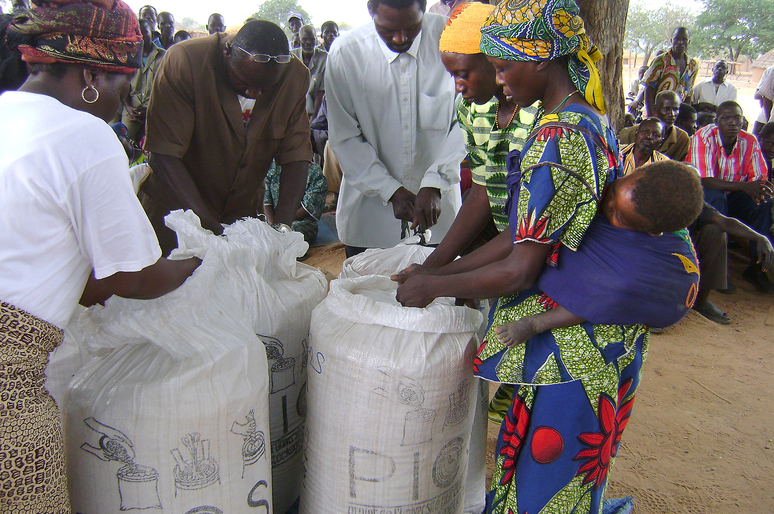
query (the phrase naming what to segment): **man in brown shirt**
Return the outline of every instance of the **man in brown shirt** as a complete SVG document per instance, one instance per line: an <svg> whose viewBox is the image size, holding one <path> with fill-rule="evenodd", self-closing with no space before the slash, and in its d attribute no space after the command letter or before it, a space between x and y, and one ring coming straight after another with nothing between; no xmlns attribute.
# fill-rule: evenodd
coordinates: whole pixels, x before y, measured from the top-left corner
<svg viewBox="0 0 774 514"><path fill-rule="evenodd" d="M655 113L664 125L664 136L660 147L658 151L666 155L673 160L684 161L688 153L690 137L686 132L674 124L678 115L681 102L679 96L673 91L661 91L656 95L655 106ZM620 145L627 145L635 142L635 134L639 124L622 129L618 138Z"/></svg>
<svg viewBox="0 0 774 514"><path fill-rule="evenodd" d="M309 72L300 61L291 58L287 38L281 28L267 21L256 20L248 23L234 36L217 34L180 43L169 50L156 77L148 111L145 149L151 152L150 164L153 171L141 188L143 205L155 229L165 256L177 245L175 234L164 226L163 218L173 209L191 209L201 218L202 226L220 234L223 226L243 217L261 213L264 195L264 178L273 159L282 167L280 194L274 219L279 223L291 224L304 192L307 172L312 156L305 99L309 83Z"/></svg>

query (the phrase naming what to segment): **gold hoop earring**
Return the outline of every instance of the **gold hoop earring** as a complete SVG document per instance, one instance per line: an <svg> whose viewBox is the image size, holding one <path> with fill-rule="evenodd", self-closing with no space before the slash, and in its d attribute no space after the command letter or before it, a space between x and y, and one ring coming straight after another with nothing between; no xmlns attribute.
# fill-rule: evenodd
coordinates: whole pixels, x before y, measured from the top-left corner
<svg viewBox="0 0 774 514"><path fill-rule="evenodd" d="M87 86L83 89L81 94L83 101L89 104L92 104L96 102L99 98L99 93L97 89L92 85ZM90 101L86 99L85 94L87 90L89 90L90 89L94 91L96 95L94 99Z"/></svg>

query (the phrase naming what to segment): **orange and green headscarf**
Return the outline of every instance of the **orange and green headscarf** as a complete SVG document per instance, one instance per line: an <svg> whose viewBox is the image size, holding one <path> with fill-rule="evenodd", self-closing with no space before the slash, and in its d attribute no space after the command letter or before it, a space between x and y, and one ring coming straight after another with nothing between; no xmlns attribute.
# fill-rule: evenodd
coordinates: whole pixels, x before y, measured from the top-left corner
<svg viewBox="0 0 774 514"><path fill-rule="evenodd" d="M504 0L484 23L481 30L480 50L491 57L507 60L522 61L546 61L569 56L568 69L572 81L588 102L604 114L605 108L599 71L595 63L603 57L586 33L579 9L574 0Z"/></svg>

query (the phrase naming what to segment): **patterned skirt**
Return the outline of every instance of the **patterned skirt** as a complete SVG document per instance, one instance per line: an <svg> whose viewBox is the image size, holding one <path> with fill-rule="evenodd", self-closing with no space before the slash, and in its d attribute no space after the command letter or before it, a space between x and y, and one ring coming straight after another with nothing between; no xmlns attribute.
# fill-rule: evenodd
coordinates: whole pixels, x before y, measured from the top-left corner
<svg viewBox="0 0 774 514"><path fill-rule="evenodd" d="M500 299L490 314L490 330L476 360L476 375L489 380L508 382L506 372L517 378L513 400L502 422L495 453L495 468L487 500L487 514L530 514L544 512L563 514L601 513L607 482L622 435L630 416L648 345L648 329L640 327L602 326L588 323L543 333L516 348L522 347L510 356L490 349L499 344L491 327L522 317L515 306L527 304L523 298ZM591 361L593 356L598 362L598 366L583 368L582 361ZM577 379L571 378L584 369L589 372Z"/></svg>
<svg viewBox="0 0 774 514"><path fill-rule="evenodd" d="M62 434L59 412L55 402L45 387L45 370L50 352L60 344L63 338L62 330L51 324L9 304L0 302L0 512L11 514L22 513L58 514L71 512L68 495Z"/></svg>

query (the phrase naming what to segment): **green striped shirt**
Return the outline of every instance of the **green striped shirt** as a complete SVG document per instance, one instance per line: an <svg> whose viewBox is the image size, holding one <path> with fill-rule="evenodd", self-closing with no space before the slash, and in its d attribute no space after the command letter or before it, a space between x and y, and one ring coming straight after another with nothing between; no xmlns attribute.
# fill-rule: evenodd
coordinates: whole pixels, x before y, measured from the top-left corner
<svg viewBox="0 0 774 514"><path fill-rule="evenodd" d="M461 98L458 104L458 116L460 124L466 136L466 142L473 182L486 188L496 228L501 232L509 228L508 218L504 211L504 205L507 197L506 176L506 159L509 151L522 149L533 125L537 109L535 105L520 109L510 125L504 129L494 129L498 101L495 97L487 103L482 105L471 103Z"/></svg>

